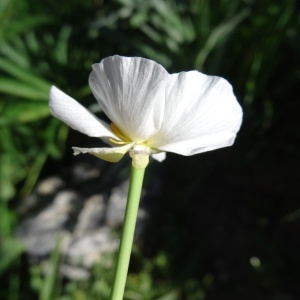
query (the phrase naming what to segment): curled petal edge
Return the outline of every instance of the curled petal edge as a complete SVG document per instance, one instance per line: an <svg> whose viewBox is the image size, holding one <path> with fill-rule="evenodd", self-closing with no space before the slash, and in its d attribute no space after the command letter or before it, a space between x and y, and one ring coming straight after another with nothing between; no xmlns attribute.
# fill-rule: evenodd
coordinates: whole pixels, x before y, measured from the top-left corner
<svg viewBox="0 0 300 300"><path fill-rule="evenodd" d="M109 148L86 148L72 147L73 150L75 155L88 153L93 155L103 160L110 162L117 162L121 160L125 154L125 153L129 151L129 149L133 147L134 143L129 143L131 144L126 144L125 146Z"/></svg>

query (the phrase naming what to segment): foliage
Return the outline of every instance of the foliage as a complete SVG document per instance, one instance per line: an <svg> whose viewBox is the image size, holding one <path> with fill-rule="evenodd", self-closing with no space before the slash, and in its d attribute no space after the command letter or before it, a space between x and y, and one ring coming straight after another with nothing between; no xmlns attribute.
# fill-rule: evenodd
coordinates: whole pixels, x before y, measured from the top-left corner
<svg viewBox="0 0 300 300"><path fill-rule="evenodd" d="M31 299L35 298L50 299L55 285L55 272L46 285L40 267L32 267L30 276L22 283L21 276L26 265L21 258L23 248L13 236L13 231L17 222L17 215L14 209L15 199L21 199L30 193L47 161L59 160L63 155L69 129L49 115L48 102L49 87L54 83L78 99L89 102L90 92L86 83L91 63L111 54L137 55L151 58L161 63L171 72L183 70L198 69L210 74L224 76L232 82L236 93L244 106L246 123L242 135L247 136L243 143L251 144L253 140L256 146L251 155L259 150L272 130L281 128L283 102L294 107L290 99L300 77L299 59L300 43L299 31L300 27L297 2L292 0L282 2L247 0L219 0L215 1L197 0L180 1L170 0L153 0L73 1L66 7L54 1L30 1L4 0L0 2L0 204L0 234L1 242L0 261L0 274L7 284L0 288L0 296L9 299ZM170 259L165 253L149 258L140 253L137 259L139 267L131 272L128 280L127 299L204 299L211 286L209 274L202 274L201 279L192 277L175 285L171 275ZM61 290L55 290L58 299L106 299L109 288L109 279L103 277L103 267L97 266L90 281L62 283ZM299 134L291 126L282 139L281 145L289 156L295 153L295 139ZM48 285L48 292L42 297L44 287ZM53 266L59 262L54 254ZM22 284L23 295L19 291Z"/></svg>

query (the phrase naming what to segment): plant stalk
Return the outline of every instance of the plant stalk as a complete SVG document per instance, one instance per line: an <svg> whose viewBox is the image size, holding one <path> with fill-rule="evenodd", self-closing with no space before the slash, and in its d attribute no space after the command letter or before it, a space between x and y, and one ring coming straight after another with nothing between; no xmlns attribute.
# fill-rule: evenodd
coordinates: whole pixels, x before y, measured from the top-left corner
<svg viewBox="0 0 300 300"><path fill-rule="evenodd" d="M137 169L132 166L131 169L131 174L125 214L119 250L115 272L114 277L110 300L122 300L123 298L125 287L129 264L133 240L136 222L141 193L145 169Z"/></svg>

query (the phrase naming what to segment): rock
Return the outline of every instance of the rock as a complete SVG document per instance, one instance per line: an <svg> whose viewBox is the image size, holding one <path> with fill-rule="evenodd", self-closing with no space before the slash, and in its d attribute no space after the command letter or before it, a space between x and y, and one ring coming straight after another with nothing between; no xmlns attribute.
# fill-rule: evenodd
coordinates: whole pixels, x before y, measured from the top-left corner
<svg viewBox="0 0 300 300"><path fill-rule="evenodd" d="M62 244L66 244L70 238L70 234L68 230L66 230L68 221L69 222L74 211L74 203L79 200L77 195L72 191L65 190L58 193L54 198L52 203L51 203L33 217L31 217L21 223L17 230L16 234L26 247L28 253L32 256L36 256L40 257L49 255L55 247L57 235L63 240Z"/></svg>
<svg viewBox="0 0 300 300"><path fill-rule="evenodd" d="M98 260L111 255L118 249L119 239L115 232L121 228L123 221L127 198L129 180L119 175L123 172L118 172L118 176L112 176L116 169L110 169L102 173L96 164L83 162L70 169L68 180L56 176L47 178L40 182L32 194L24 201L19 210L23 219L16 232L17 237L22 241L25 247L30 262L41 262L45 265L49 264L49 257L55 248L58 236L60 240L60 250L63 261L60 268L61 273L70 279L79 280L88 278L90 269ZM139 236L143 230L147 214L144 209L140 207L136 226L135 239ZM103 263L110 264L106 259Z"/></svg>
<svg viewBox="0 0 300 300"><path fill-rule="evenodd" d="M78 196L72 191L65 190L60 192L53 198L53 202L48 205L34 216L23 222L19 228L18 233L20 235L23 237L35 233L40 233L58 230L64 228L66 224L70 219L71 215L74 211L76 201L79 201Z"/></svg>
<svg viewBox="0 0 300 300"><path fill-rule="evenodd" d="M87 270L81 267L71 266L73 265L62 264L59 269L61 274L66 277L72 280L79 281L85 280L89 278L90 276L90 272Z"/></svg>
<svg viewBox="0 0 300 300"><path fill-rule="evenodd" d="M111 227L116 228L122 226L124 217L127 200L127 196L129 187L129 180L126 180L118 186L112 189L111 195L109 198L106 216L106 224ZM146 220L148 215L147 213L140 203L135 231L135 237L138 237L141 233L144 227L145 220ZM143 197L145 193L143 191L142 196Z"/></svg>
<svg viewBox="0 0 300 300"><path fill-rule="evenodd" d="M123 222L124 214L126 206L128 189L129 187L129 182L130 181L126 180L117 187L113 188L108 202L106 216L106 223L108 226L115 227L119 227Z"/></svg>
<svg viewBox="0 0 300 300"><path fill-rule="evenodd" d="M90 180L95 178L99 178L99 177L101 173L100 169L96 166L93 166L90 164L82 162L83 163L77 164L71 169L71 173L72 181L76 183L82 183Z"/></svg>
<svg viewBox="0 0 300 300"><path fill-rule="evenodd" d="M73 265L81 265L87 268L92 267L104 254L108 253L112 253L116 251L120 242L117 238L113 237L112 230L106 227L103 227L98 230L70 243L68 248L66 252L66 257L67 261Z"/></svg>
<svg viewBox="0 0 300 300"><path fill-rule="evenodd" d="M64 182L61 178L57 177L49 177L42 181L37 185L36 192L41 195L47 195L52 194L56 192L64 186Z"/></svg>
<svg viewBox="0 0 300 300"><path fill-rule="evenodd" d="M44 232L37 232L34 234L30 234L26 236L19 236L20 239L26 247L26 251L29 255L31 261L39 261L44 259L44 258L49 256L54 249L56 245L58 238L60 239L61 249L66 248L70 241L71 237L70 232L59 230L54 231Z"/></svg>
<svg viewBox="0 0 300 300"><path fill-rule="evenodd" d="M78 218L77 223L74 230L74 238L78 238L95 230L104 222L104 218L106 210L106 205L103 197L101 194L97 194L90 197L84 201L83 207L79 214Z"/></svg>

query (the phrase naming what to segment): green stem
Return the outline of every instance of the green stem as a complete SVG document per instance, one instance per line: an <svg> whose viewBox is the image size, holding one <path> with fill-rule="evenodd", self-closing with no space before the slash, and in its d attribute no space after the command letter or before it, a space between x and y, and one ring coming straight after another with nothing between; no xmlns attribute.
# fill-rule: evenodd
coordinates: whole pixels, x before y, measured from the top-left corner
<svg viewBox="0 0 300 300"><path fill-rule="evenodd" d="M131 176L129 188L126 208L121 238L118 257L110 299L111 300L122 300L123 298L127 275L134 234L135 227L137 216L144 175L145 169L137 169L133 167L131 169Z"/></svg>

